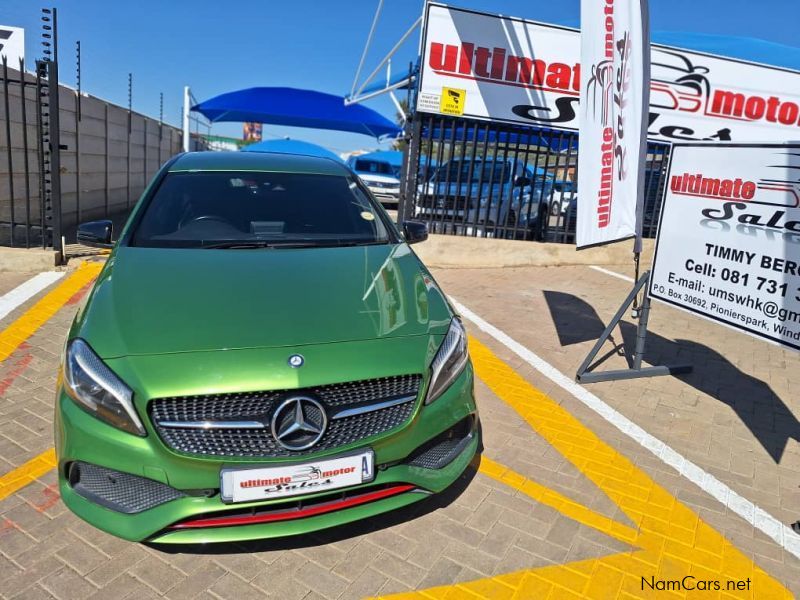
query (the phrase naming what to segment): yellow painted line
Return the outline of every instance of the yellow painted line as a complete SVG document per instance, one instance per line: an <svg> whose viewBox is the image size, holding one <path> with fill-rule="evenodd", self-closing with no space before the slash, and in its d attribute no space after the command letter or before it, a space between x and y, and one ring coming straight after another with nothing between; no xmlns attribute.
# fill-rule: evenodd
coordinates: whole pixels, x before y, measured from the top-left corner
<svg viewBox="0 0 800 600"><path fill-rule="evenodd" d="M68 277L36 303L9 326L0 333L0 362L4 361L16 351L19 346L38 330L41 326L57 313L72 296L99 274L103 264L84 262Z"/></svg>
<svg viewBox="0 0 800 600"><path fill-rule="evenodd" d="M55 314L82 288L96 277L102 268L102 264L84 262L69 276L37 302L4 330L0 332L0 362L6 360L24 342ZM51 448L41 454L0 477L0 501L48 472L56 466L55 450Z"/></svg>
<svg viewBox="0 0 800 600"><path fill-rule="evenodd" d="M0 501L34 481L51 470L56 466L55 449L51 448L46 451L13 470L0 477Z"/></svg>
<svg viewBox="0 0 800 600"><path fill-rule="evenodd" d="M623 455L607 444L558 403L536 388L501 360L485 345L471 336L470 347L476 374L497 396L508 404L539 434L612 500L635 525L635 530L593 512L491 461L486 462L485 473L561 511L568 516L616 539L633 534L631 551L559 565L527 569L511 573L391 596L396 599L495 598L533 598L538 599L587 598L597 599L658 597L747 598L789 599L792 594L686 506L681 503ZM703 591L657 591L646 586L644 581L663 582L682 580L691 583L707 580L720 583L721 590ZM729 582L742 582L749 590L729 589Z"/></svg>
<svg viewBox="0 0 800 600"><path fill-rule="evenodd" d="M525 477L505 466L492 460L485 455L480 458L479 472L525 494L535 501L553 508L568 517L584 525L591 527L624 543L634 545L638 536L637 530L620 523L590 509L554 490Z"/></svg>

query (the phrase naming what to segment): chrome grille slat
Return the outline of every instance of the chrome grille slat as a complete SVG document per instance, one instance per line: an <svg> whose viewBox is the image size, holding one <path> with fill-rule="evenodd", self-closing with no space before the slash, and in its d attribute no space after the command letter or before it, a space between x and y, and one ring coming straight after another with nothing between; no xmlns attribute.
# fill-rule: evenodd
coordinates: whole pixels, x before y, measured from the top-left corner
<svg viewBox="0 0 800 600"><path fill-rule="evenodd" d="M407 422L413 411L421 380L420 374L389 377L291 390L286 390L162 398L151 401L149 405L150 417L159 435L166 445L179 452L187 454L233 457L289 457L327 450L355 442L390 430ZM283 399L292 395L307 395L317 398L325 407L331 419L325 434L316 445L304 451L289 451L275 441L268 426L263 428L231 426L234 422L247 423L266 422Z"/></svg>

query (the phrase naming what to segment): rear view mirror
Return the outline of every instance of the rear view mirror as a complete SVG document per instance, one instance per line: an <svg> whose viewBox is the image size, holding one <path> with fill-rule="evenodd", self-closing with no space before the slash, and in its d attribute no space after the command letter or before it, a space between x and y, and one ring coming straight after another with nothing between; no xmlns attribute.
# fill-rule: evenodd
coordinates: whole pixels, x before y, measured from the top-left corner
<svg viewBox="0 0 800 600"><path fill-rule="evenodd" d="M113 223L109 220L101 220L83 223L78 226L77 239L78 243L87 246L101 248L110 248L114 245L111 243L113 228Z"/></svg>
<svg viewBox="0 0 800 600"><path fill-rule="evenodd" d="M524 176L520 176L515 179L514 184L515 186L522 187L531 185L531 182L529 178Z"/></svg>
<svg viewBox="0 0 800 600"><path fill-rule="evenodd" d="M426 223L415 221L405 221L403 225L403 231L406 243L412 244L424 241L428 238L428 232Z"/></svg>

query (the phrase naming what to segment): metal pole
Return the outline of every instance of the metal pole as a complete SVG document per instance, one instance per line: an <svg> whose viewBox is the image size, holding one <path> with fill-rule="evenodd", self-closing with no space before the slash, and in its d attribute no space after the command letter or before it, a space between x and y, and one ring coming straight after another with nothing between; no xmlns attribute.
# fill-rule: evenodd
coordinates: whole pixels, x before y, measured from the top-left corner
<svg viewBox="0 0 800 600"><path fill-rule="evenodd" d="M53 215L53 249L63 254L62 237L62 216L60 156L59 90L58 67L57 62L51 62L48 66L48 73L49 107L50 111L49 120L50 154L51 178L51 199Z"/></svg>
<svg viewBox="0 0 800 600"><path fill-rule="evenodd" d="M52 11L53 33L53 60L56 64L58 61L58 51L57 28L57 9L53 7Z"/></svg>
<svg viewBox="0 0 800 600"><path fill-rule="evenodd" d="M105 192L104 205L104 217L107 217L109 212L109 197L110 193L109 184L109 107L108 103L104 103L104 188Z"/></svg>
<svg viewBox="0 0 800 600"><path fill-rule="evenodd" d="M3 82L3 89L5 116L6 141L8 172L8 184L10 204L10 245L14 247L15 217L15 200L14 187L13 156L11 133L11 119L9 111L9 98L8 79L7 58L4 54L2 58Z"/></svg>
<svg viewBox="0 0 800 600"><path fill-rule="evenodd" d="M645 298L642 313L638 326L632 368L599 372L590 371L592 362L621 320L628 308L641 290L646 289L650 276L650 272L646 272L639 279L589 353L579 367L576 373L576 380L582 383L586 383L680 374L691 372L693 368L689 365L641 367L644 352L648 321L650 300L645 291Z"/></svg>
<svg viewBox="0 0 800 600"><path fill-rule="evenodd" d="M641 309L641 314L638 322L637 331L637 336L634 353L634 361L633 368L640 371L645 348L646 339L650 308L650 299L645 289L644 297Z"/></svg>
<svg viewBox="0 0 800 600"><path fill-rule="evenodd" d="M131 164L131 148L132 126L132 75L130 72L128 75L128 131L127 135L126 184L126 211L129 207L131 190L130 186Z"/></svg>
<svg viewBox="0 0 800 600"><path fill-rule="evenodd" d="M148 168L147 163L147 155L148 133L148 119L145 117L143 120L144 133L143 134L143 170L142 174L143 178L143 190L147 183L147 172Z"/></svg>
<svg viewBox="0 0 800 600"><path fill-rule="evenodd" d="M75 162L76 166L75 173L77 222L81 223L81 206L80 173L80 98L79 94L76 94L75 113Z"/></svg>
<svg viewBox="0 0 800 600"><path fill-rule="evenodd" d="M30 184L28 134L27 125L26 88L27 84L25 70L24 58L20 58L20 70L19 68L21 87L21 109L22 129L23 155L25 179L26 215L26 230L25 234L26 248L30 248L31 212L30 202L31 198Z"/></svg>
<svg viewBox="0 0 800 600"><path fill-rule="evenodd" d="M77 100L77 106L76 111L77 115L77 119L80 120L82 116L81 113L81 43L79 39L76 43L76 63L77 67L76 76Z"/></svg>
<svg viewBox="0 0 800 600"><path fill-rule="evenodd" d="M190 124L189 120L190 104L190 90L189 86L184 86L183 111L182 117L183 121L182 125L183 133L183 152L190 152Z"/></svg>
<svg viewBox="0 0 800 600"><path fill-rule="evenodd" d="M44 63L43 61L36 61L36 117L37 145L36 145L39 174L39 189L40 229L42 244L42 248L45 249L47 241L46 237L46 202L45 175L44 142L42 133L43 129L42 114L42 95L43 91L42 80L42 70Z"/></svg>
<svg viewBox="0 0 800 600"><path fill-rule="evenodd" d="M160 168L162 161L163 132L163 92L161 92L160 95L159 128L159 132L158 155L158 167Z"/></svg>
<svg viewBox="0 0 800 600"><path fill-rule="evenodd" d="M398 224L401 224L412 217L413 213L412 203L415 196L417 176L416 167L418 162L421 130L421 115L415 113L410 128L408 123L405 124L404 129L407 133L411 128L410 139L406 138L407 142L403 150L403 162L401 180L403 183L402 194L398 208Z"/></svg>

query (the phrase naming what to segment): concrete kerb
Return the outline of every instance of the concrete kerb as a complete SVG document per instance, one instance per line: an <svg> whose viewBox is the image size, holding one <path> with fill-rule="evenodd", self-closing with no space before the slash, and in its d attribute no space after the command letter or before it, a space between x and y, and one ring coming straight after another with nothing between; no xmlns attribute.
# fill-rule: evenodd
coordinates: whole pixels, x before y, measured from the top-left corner
<svg viewBox="0 0 800 600"><path fill-rule="evenodd" d="M59 265L60 257L60 253L51 249L33 248L29 249L0 247L0 272L39 272L52 270Z"/></svg>
<svg viewBox="0 0 800 600"><path fill-rule="evenodd" d="M601 247L578 251L570 244L546 243L486 238L478 238L432 234L427 241L414 246L415 251L427 266L442 268L482 268L585 265L617 265L631 263L632 244L630 240ZM52 250L8 248L2 247L0 251L0 272L38 272L51 270L59 264L60 254ZM653 254L654 240L644 240L643 265L649 264Z"/></svg>
<svg viewBox="0 0 800 600"><path fill-rule="evenodd" d="M428 267L449 268L484 268L548 266L595 265L616 265L632 263L632 249L633 241L629 240L604 246L577 251L573 244L550 243L431 234L428 240L413 247L420 258ZM655 240L645 239L643 243L642 266L651 264Z"/></svg>

